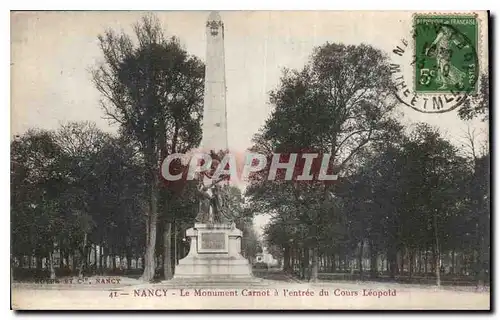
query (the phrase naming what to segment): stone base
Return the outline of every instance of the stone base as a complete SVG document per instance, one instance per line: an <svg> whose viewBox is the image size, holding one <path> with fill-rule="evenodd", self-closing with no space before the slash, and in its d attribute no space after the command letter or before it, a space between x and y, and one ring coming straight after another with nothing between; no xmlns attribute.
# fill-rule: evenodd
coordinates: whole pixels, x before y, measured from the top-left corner
<svg viewBox="0 0 500 320"><path fill-rule="evenodd" d="M186 234L191 240L189 253L185 258L181 259L175 269L174 280L193 280L198 281L202 279L209 281L245 280L252 281L252 270L248 260L241 255L241 240L242 232L232 224L228 225L224 224L195 224L195 227L187 230ZM210 238L212 233L217 242L210 244L206 241L201 242L203 237Z"/></svg>

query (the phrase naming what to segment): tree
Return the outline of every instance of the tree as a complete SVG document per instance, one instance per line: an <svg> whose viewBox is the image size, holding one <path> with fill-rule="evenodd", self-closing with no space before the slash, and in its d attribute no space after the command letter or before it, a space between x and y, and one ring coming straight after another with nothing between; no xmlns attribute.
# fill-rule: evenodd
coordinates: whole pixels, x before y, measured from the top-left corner
<svg viewBox="0 0 500 320"><path fill-rule="evenodd" d="M470 221L475 228L475 233L476 241L475 245L477 252L476 273L477 281L479 286L484 286L487 279L486 272L490 273L490 225L491 221L490 214L490 183L489 179L490 175L490 162L489 153L475 160L474 172L470 184L470 201L471 219Z"/></svg>
<svg viewBox="0 0 500 320"><path fill-rule="evenodd" d="M77 249L81 258L79 270L79 275L83 277L83 272L89 268L86 257L89 253L92 244L100 243L96 237L96 223L107 208L102 205L110 201L96 196L97 190L104 190L106 186L103 177L108 165L107 160L102 162L102 151L112 138L96 127L95 123L87 122L71 122L63 125L55 132L55 140L64 155L66 177L65 188L60 197L65 204L69 232L63 232L61 241L63 252Z"/></svg>
<svg viewBox="0 0 500 320"><path fill-rule="evenodd" d="M489 186L489 179L482 176L480 179L483 183L478 183L476 178L473 178L474 183L470 184L475 186L470 191L473 205L469 208L477 213L477 218L470 221L476 225L476 234L479 242L477 268L479 270L477 273L478 283L480 286L484 285L485 277L484 273L488 268L487 257L487 250L489 238L487 235L489 231L489 209L482 206L489 206L489 187L485 188L484 181ZM479 89L478 93L468 98L458 111L459 117L463 120L470 120L482 116L481 121L486 122L489 118L489 111L490 105L489 92L489 76L486 74L482 74L479 83ZM478 172L482 175L486 172L481 171L489 160L489 156L480 156L475 144L475 135L469 129L467 137L474 166L474 172Z"/></svg>
<svg viewBox="0 0 500 320"><path fill-rule="evenodd" d="M173 185L169 184L160 191L160 195L162 199L166 199L168 201L160 201L160 207L162 214L160 218L163 223L160 228L162 232L162 243L164 248L163 261L163 272L166 279L170 278L173 274L173 266L177 261L177 245L179 236L187 229L192 227L192 224L198 212L198 207L197 189L195 181L183 181L181 185ZM166 252L173 248L174 255ZM172 245L172 235L175 239Z"/></svg>
<svg viewBox="0 0 500 320"><path fill-rule="evenodd" d="M227 185L226 190L227 194L226 199L227 210L235 217L234 222L237 228L242 231L241 251L243 256L252 262L258 250L259 243L259 238L253 226L253 212L247 205L241 191L238 187L231 185Z"/></svg>
<svg viewBox="0 0 500 320"><path fill-rule="evenodd" d="M109 255L113 258L117 255L126 257L129 268L132 259L143 255L145 235L145 217L139 214L144 208L146 201L144 174L144 169L133 145L124 137L117 136L108 138L96 158L95 162L99 189L92 191L93 197L93 217L96 227L89 236L95 246L99 245L102 251L101 257ZM103 265L102 260L99 265Z"/></svg>
<svg viewBox="0 0 500 320"><path fill-rule="evenodd" d="M467 212L466 217L467 224L475 226L475 230L470 233L476 236L476 243L471 245L477 249L476 270L476 275L479 286L483 286L485 282L486 278L485 272L489 270L488 261L489 246L490 214L490 157L488 147L485 143L480 143L479 136L476 131L469 126L465 136L466 144L462 146L472 172L465 191L468 195Z"/></svg>
<svg viewBox="0 0 500 320"><path fill-rule="evenodd" d="M415 170L423 174L420 180L421 195L415 202L422 213L420 218L427 224L427 230L432 230L432 236L429 237L434 240L432 244L434 256L434 266L436 274L436 282L439 287L440 283L440 267L442 243L445 237L445 233L444 226L456 207L456 203L460 202L463 193L460 187L463 183L463 178L467 171L466 164L464 160L457 155L457 149L452 144L441 137L438 131L422 124L416 128L414 136L407 147L409 156L412 157L411 163Z"/></svg>
<svg viewBox="0 0 500 320"><path fill-rule="evenodd" d="M199 144L201 137L201 126L203 91L204 65L198 58L191 56L182 48L176 38L166 38L157 19L147 15L133 28L139 44L135 47L130 36L109 31L98 37L101 50L105 61L92 70L93 82L103 97L101 104L107 118L119 124L121 133L128 136L135 142L143 158L149 198L147 232L147 244L144 273L141 279L148 281L152 279L155 271L154 262L158 216L159 186L159 164L168 154L186 152ZM169 244L165 244L165 256L170 254ZM165 229L169 230L169 219L165 219ZM166 208L168 199L163 198L162 201ZM170 269L164 277L169 277Z"/></svg>
<svg viewBox="0 0 500 320"><path fill-rule="evenodd" d="M59 235L63 232L64 220L64 205L58 195L64 190L64 174L61 169L62 157L61 148L55 143L53 133L42 130L30 130L23 135L15 137L11 144L11 184L12 188L11 197L12 247L14 255L29 256L35 255L40 263L42 257L48 257L51 280L55 278L55 272L53 264L53 254Z"/></svg>
<svg viewBox="0 0 500 320"><path fill-rule="evenodd" d="M66 267L70 268L69 257L73 256L73 271L77 269L80 276L89 271L90 250L94 249L96 259L98 245L101 249L101 267L103 256L109 254L102 251L110 249L112 254L130 256L131 252L137 256L142 249L141 236L144 232L140 216L136 214L140 209L144 200L143 174L135 156L135 151L123 137L113 137L99 130L92 122L70 122L53 131L31 130L21 136L16 136L12 142L11 173L13 189L12 196L13 237L14 241L13 252L17 255L35 257L39 263L38 268L42 268L41 259L47 256L51 275L55 277L54 252L59 253L61 267L66 263Z"/></svg>
<svg viewBox="0 0 500 320"><path fill-rule="evenodd" d="M388 139L393 128L397 127L396 122L389 117L395 104L390 91L391 81L387 58L382 52L368 45L350 46L327 43L315 49L310 61L301 71L285 70L279 87L270 93L270 101L274 108L272 114L254 140L254 150L266 150L277 153L289 153L310 150L331 155L330 164L339 174L345 174L355 167L357 157L374 141ZM322 229L332 217L333 213L328 208L329 196L334 189L333 185L321 183L270 182L260 178L252 180L248 193L252 201L268 201L270 210L275 209L279 214L285 211L279 209L276 202L287 203L296 207L294 220L300 221L307 230L303 244L308 256L310 249L313 262L311 280L315 281L317 277L317 245L321 241ZM272 191L279 199L272 200L263 195Z"/></svg>
<svg viewBox="0 0 500 320"><path fill-rule="evenodd" d="M464 158L458 156L458 150L442 137L436 129L424 124L417 124L407 136L402 136L397 145L382 145L374 149L358 172L351 179L351 184L347 186L343 197L353 212L358 212L359 216L351 219L361 234L360 239L367 237L370 243L372 272L379 250L385 251L388 257L391 277L398 273L397 257L399 252L401 267L398 272L403 275L406 255L410 277L411 277L417 251L426 251L431 247L434 257L433 262L438 286L440 282L440 266L442 248L450 248L456 235L450 223L456 216L460 215L466 192L464 188L470 171Z"/></svg>

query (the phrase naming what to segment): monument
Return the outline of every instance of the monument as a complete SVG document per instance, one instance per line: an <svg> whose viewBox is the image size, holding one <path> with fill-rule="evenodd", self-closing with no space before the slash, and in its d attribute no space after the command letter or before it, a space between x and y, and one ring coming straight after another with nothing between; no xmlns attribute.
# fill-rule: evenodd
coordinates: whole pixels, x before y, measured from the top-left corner
<svg viewBox="0 0 500 320"><path fill-rule="evenodd" d="M241 242L242 232L236 228L233 214L227 206L227 190L229 186L226 180L212 180L212 172L199 173L198 180L199 211L194 227L187 230L186 235L190 240L190 249L188 254L185 258L181 259L175 269L174 280L186 281L190 280L229 281L236 279L252 279L251 265L241 254ZM203 133L201 147L202 151L216 155L227 151L228 147L224 51L224 25L218 12L211 12L206 23L206 39L207 43L204 103Z"/></svg>

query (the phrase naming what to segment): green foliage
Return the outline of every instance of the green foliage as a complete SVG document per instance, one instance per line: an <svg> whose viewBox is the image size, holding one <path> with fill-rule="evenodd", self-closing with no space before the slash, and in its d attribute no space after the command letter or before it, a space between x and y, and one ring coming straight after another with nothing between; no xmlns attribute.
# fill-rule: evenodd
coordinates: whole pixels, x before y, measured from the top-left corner
<svg viewBox="0 0 500 320"><path fill-rule="evenodd" d="M134 29L139 45L134 47L132 38L125 34L118 34L110 30L99 36L100 47L105 61L92 70L93 82L103 97L101 104L107 118L119 124L123 134L137 142L149 165L157 166L158 164L154 154L163 150L169 153L184 152L198 145L201 139L201 125L203 94L204 64L197 58L188 54L180 45L179 40L174 37L167 39L164 35L158 20L151 16L146 16Z"/></svg>
<svg viewBox="0 0 500 320"><path fill-rule="evenodd" d="M180 203L187 198L182 195L172 193L168 190L159 188L159 170L161 161L172 153L185 153L199 145L201 138L201 126L203 103L204 64L197 58L188 54L181 46L178 39L165 37L158 19L153 16L145 16L134 28L137 46L129 35L123 33L119 34L109 30L98 37L100 48L105 59L92 70L92 76L95 86L102 95L101 105L107 118L119 125L120 133L135 143L138 151L142 155L148 199L147 212L147 235L146 265L143 278L150 281L155 274L154 265L155 246L157 242L156 231L159 218L166 224L175 219L175 208L179 209ZM179 212L191 212L191 204L184 208ZM165 247L165 255L170 254L170 249Z"/></svg>
<svg viewBox="0 0 500 320"><path fill-rule="evenodd" d="M350 46L328 43L315 49L310 61L301 71L285 70L279 87L270 93L270 101L274 108L272 113L259 133L255 136L252 150L266 153L294 152L309 150L331 154L330 165L336 172L345 173L353 169L356 163L355 159L371 144L388 139L398 128L397 123L389 117L395 105L390 90L391 80L386 56L381 52L368 45ZM276 216L279 224L290 224L288 234L297 234L303 245L312 246L331 238L331 232L326 231L331 221L341 221L342 217L336 215L332 210L337 205L332 198L333 185L320 182L303 183L284 181L269 181L265 179L268 173L264 170L253 176L247 193L257 211L271 213Z"/></svg>
<svg viewBox="0 0 500 320"><path fill-rule="evenodd" d="M61 150L54 140L52 132L37 130L31 130L22 136L16 136L11 143L11 209L12 243L13 254L45 254L54 247L55 235L62 230L63 206L59 201L58 196L64 186L59 184L65 174L59 170L63 158Z"/></svg>
<svg viewBox="0 0 500 320"><path fill-rule="evenodd" d="M64 124L57 132L30 131L23 135L15 138L11 145L12 215L13 239L13 254L45 256L56 245L63 252L83 254L85 249L81 246L86 233L91 243L102 245L112 249L116 254L130 252L140 254L143 249L144 220L138 214L144 201L144 186L143 175L133 148L122 139L109 136L98 129L90 122Z"/></svg>
<svg viewBox="0 0 500 320"><path fill-rule="evenodd" d="M252 150L266 154L309 150L334 154L332 162L342 178L334 185L316 182L308 183L293 181L268 181L266 169L252 176L247 192L254 212L271 214L272 218L265 231L266 240L271 245L277 245L287 252L302 252L301 258L309 264L308 249L319 248L321 254L352 256L359 253L362 244L368 244L370 254L387 256L393 272L397 266L397 254L413 256L416 252L467 251L486 252L488 247L489 209L488 158L471 160L461 157L459 151L435 129L425 124L418 124L407 133L395 119L389 91L390 81L386 73L386 61L384 55L369 46L347 46L328 43L316 49L310 61L302 71L286 70L278 88L270 93L270 99L274 110L264 126L254 139ZM475 105L484 106L484 98L480 101ZM488 87L483 80L482 89Z"/></svg>

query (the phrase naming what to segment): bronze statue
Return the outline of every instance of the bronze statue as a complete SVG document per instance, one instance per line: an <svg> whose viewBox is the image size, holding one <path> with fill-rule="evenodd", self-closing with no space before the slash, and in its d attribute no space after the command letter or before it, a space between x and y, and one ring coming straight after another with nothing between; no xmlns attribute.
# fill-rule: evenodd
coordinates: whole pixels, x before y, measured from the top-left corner
<svg viewBox="0 0 500 320"><path fill-rule="evenodd" d="M203 172L198 175L198 187L197 187L199 199L199 211L195 221L201 223L215 224L219 223L224 224L228 224L233 223L235 217L231 213L228 206L228 190L229 186L224 182L224 178L221 178L215 181L212 180L214 169L209 172Z"/></svg>

